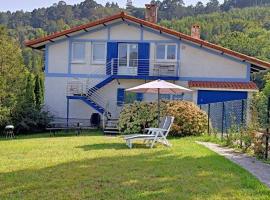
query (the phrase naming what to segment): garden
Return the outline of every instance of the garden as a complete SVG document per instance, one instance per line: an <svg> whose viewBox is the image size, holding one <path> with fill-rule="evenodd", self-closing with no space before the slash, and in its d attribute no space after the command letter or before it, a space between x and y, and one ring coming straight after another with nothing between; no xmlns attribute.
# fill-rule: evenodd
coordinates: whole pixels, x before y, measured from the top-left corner
<svg viewBox="0 0 270 200"><path fill-rule="evenodd" d="M14 140L0 139L0 150L0 199L138 199L246 199L269 199L270 190L256 178L238 165L217 154L196 142L201 140L205 140L206 136L201 135L207 131L207 114L191 102L181 101L162 101L161 106L161 115L175 115L175 121L168 139L173 146L169 148L157 144L152 150L140 142L135 144L134 149L128 149L123 140L122 136L104 136L100 130L84 131L79 136L75 136L75 132L59 132L55 137L51 137L48 133L20 135ZM156 103L136 102L125 106L120 116L119 127L123 134L129 134L141 131L146 127L157 125Z"/></svg>
<svg viewBox="0 0 270 200"><path fill-rule="evenodd" d="M128 199L246 199L269 199L270 190L249 173L240 167L221 156L196 143L199 137L169 138L173 148L164 148L161 144L150 150L150 149L139 143L131 150L126 147L121 137L105 137L98 131L86 131L81 135L76 137L74 133L59 133L57 137L51 137L47 134L20 136L15 140L0 140L0 159L0 199Z"/></svg>

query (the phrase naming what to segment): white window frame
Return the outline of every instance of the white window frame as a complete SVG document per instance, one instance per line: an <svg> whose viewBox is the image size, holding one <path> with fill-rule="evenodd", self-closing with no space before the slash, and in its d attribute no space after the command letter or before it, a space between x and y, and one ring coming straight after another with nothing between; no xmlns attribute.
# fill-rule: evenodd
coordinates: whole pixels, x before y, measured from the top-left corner
<svg viewBox="0 0 270 200"><path fill-rule="evenodd" d="M158 61L166 61L168 62L173 61L177 61L177 52L178 54L177 49L177 44L173 43L157 43L155 49L155 59ZM157 56L157 46L160 45L164 45L165 47L165 59L158 59ZM168 59L167 56L167 50L169 45L171 45L175 46L175 59Z"/></svg>
<svg viewBox="0 0 270 200"><path fill-rule="evenodd" d="M130 46L135 44L136 46L137 44L137 52L138 50L137 55L137 60L138 62L139 52L139 45L136 43L120 43L118 44L123 44L127 45L127 66L120 66L120 62L119 51L119 46L118 49L118 66L123 67L132 68L136 68L138 67L138 63L137 62L137 66L133 67L135 66L131 66L129 65L130 57Z"/></svg>
<svg viewBox="0 0 270 200"><path fill-rule="evenodd" d="M91 47L91 63L94 64L105 64L106 62L106 58L107 46L106 42L92 42ZM94 45L97 44L101 44L105 46L104 51L105 51L104 54L104 60L96 60L95 62L94 57Z"/></svg>
<svg viewBox="0 0 270 200"><path fill-rule="evenodd" d="M76 63L74 64L79 63L85 63L86 57L86 46L85 42L72 42L71 46L72 44L71 53L71 63ZM83 44L84 52L84 58L82 60L78 59L74 59L73 55L74 57L74 44Z"/></svg>

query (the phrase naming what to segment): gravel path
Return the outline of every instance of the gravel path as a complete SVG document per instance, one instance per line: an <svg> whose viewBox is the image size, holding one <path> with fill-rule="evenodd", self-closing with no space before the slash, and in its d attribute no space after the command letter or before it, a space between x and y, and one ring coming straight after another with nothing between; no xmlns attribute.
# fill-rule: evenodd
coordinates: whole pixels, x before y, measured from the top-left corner
<svg viewBox="0 0 270 200"><path fill-rule="evenodd" d="M213 143L205 142L196 142L198 143L223 156L237 164L241 166L255 176L262 182L268 186L270 189L270 165L258 160L255 158L245 154L240 153L236 153L233 149L224 147L220 147L219 145Z"/></svg>

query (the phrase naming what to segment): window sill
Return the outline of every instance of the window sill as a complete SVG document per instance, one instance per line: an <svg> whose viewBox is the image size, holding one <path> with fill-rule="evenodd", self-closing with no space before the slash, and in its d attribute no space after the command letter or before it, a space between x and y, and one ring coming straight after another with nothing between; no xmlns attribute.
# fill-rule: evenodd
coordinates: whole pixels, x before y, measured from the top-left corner
<svg viewBox="0 0 270 200"><path fill-rule="evenodd" d="M171 62L172 64L172 62L176 63L178 61L175 59L171 59L173 60L167 59L157 59L154 61L159 62L167 62L165 63Z"/></svg>
<svg viewBox="0 0 270 200"><path fill-rule="evenodd" d="M104 61L99 61L101 62L97 61L95 62L91 62L91 64L96 65L103 65L107 63Z"/></svg>
<svg viewBox="0 0 270 200"><path fill-rule="evenodd" d="M86 64L86 62L84 61L72 61L71 64Z"/></svg>

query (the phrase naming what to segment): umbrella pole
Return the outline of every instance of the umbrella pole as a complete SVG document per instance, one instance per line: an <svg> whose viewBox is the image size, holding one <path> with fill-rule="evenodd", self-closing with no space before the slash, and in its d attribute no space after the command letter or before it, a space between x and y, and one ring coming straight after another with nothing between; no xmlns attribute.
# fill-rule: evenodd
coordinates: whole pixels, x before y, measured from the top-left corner
<svg viewBox="0 0 270 200"><path fill-rule="evenodd" d="M158 87L158 126L159 128L160 118L160 90Z"/></svg>

